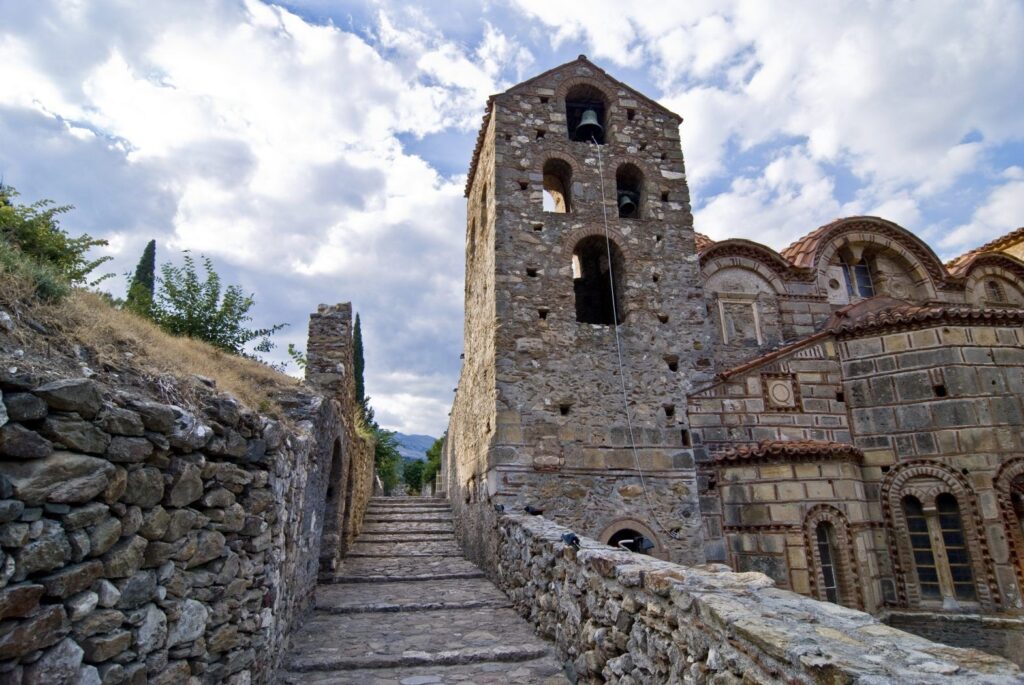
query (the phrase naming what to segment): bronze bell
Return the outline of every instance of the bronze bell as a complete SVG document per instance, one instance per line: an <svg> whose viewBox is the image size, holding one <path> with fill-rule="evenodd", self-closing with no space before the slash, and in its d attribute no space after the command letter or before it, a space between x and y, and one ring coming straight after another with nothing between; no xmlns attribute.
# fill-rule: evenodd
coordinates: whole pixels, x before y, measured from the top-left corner
<svg viewBox="0 0 1024 685"><path fill-rule="evenodd" d="M603 128L599 123L597 114L594 109L588 109L583 112L580 122L575 129L575 136L576 140L590 142L592 139L599 140L603 133Z"/></svg>
<svg viewBox="0 0 1024 685"><path fill-rule="evenodd" d="M618 198L618 208L620 217L630 217L636 212L636 205L631 193L627 192L620 192Z"/></svg>

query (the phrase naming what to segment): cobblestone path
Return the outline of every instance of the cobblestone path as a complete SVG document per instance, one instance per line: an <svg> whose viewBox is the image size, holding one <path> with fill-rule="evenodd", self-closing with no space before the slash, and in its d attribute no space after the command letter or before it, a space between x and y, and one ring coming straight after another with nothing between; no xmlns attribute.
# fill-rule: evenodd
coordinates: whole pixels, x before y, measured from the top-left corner
<svg viewBox="0 0 1024 685"><path fill-rule="evenodd" d="M450 507L446 500L431 498L373 498L368 509L361 534L333 579L321 582L316 591L314 612L292 639L292 649L278 682L294 685L448 685L561 685L567 683L551 646L533 633L532 627L512 610L506 597L472 563L464 559L454 537Z"/></svg>

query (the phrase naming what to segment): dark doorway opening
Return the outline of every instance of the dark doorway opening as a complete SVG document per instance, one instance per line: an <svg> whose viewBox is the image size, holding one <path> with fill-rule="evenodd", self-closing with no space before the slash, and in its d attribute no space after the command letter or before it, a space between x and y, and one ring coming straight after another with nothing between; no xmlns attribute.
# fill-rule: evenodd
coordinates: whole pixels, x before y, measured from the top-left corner
<svg viewBox="0 0 1024 685"><path fill-rule="evenodd" d="M621 251L615 243L601 236L590 236L583 239L576 245L573 255L573 269L576 316L578 322L605 325L617 325L624 320L621 285L624 281L625 264Z"/></svg>

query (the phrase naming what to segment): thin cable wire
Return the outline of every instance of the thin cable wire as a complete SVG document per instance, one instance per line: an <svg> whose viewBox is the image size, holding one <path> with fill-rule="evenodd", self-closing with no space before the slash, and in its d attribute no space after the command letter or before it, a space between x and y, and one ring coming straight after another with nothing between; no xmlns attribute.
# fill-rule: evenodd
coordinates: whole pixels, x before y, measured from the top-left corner
<svg viewBox="0 0 1024 685"><path fill-rule="evenodd" d="M608 218L601 148L596 139L592 138L598 155L604 231L608 261L609 284L611 292L612 314L621 392L631 448L647 506L652 518L664 532L674 539L678 539L676 534L662 523L657 515L649 494L636 445L631 417L625 380L625 374L619 329L619 319L617 309L617 301L615 287L615 279Z"/></svg>

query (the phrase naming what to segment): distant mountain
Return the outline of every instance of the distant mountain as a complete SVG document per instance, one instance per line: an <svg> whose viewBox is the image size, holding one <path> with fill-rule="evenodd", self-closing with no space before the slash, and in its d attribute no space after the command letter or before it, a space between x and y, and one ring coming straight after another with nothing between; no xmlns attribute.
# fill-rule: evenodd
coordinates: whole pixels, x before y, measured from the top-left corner
<svg viewBox="0 0 1024 685"><path fill-rule="evenodd" d="M398 443L398 450L402 457L407 459L426 460L426 452L435 442L436 438L425 435L408 435L401 433L396 433L395 437Z"/></svg>

